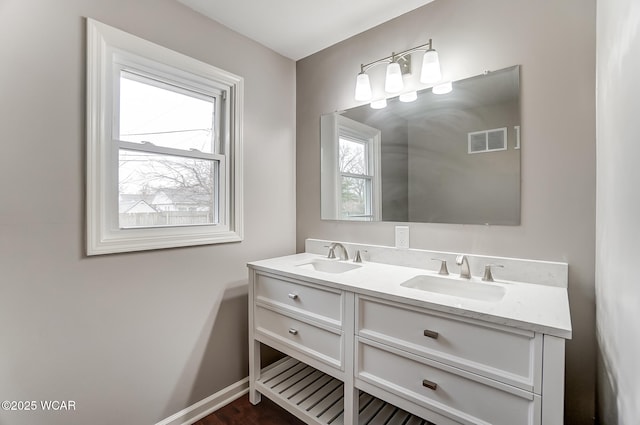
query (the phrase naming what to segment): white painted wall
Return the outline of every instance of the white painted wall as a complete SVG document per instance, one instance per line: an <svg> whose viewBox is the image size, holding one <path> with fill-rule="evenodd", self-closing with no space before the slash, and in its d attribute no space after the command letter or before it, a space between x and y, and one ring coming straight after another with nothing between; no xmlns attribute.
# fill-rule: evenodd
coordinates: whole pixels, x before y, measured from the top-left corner
<svg viewBox="0 0 640 425"><path fill-rule="evenodd" d="M599 351L599 414L602 425L636 425L640 420L640 275L637 268L640 257L640 168L638 164L640 156L640 122L637 115L640 108L640 4L637 0L599 0L597 7L597 227L596 236L596 290L597 328Z"/></svg>
<svg viewBox="0 0 640 425"><path fill-rule="evenodd" d="M594 281L595 225L595 0L532 1L528 0L439 0L297 62L297 249L304 250L304 238L312 237L386 245L394 245L394 223L357 223L320 220L319 118L321 114L356 106L353 96L355 79L360 65L426 42L431 37L440 56L446 78L457 79L518 64L522 65L521 81L522 123L522 218L520 226L493 226L426 224L410 224L411 244L416 248L561 261L569 262L569 291L574 337L567 345L565 410L568 424L592 424L594 415L596 358ZM384 66L371 72L371 79L379 91L382 85Z"/></svg>
<svg viewBox="0 0 640 425"><path fill-rule="evenodd" d="M0 412L0 425L153 424L247 376L247 354L246 261L295 252L295 63L201 16L174 0L0 0L0 251L0 400L76 400L77 411L68 413ZM85 159L85 17L90 17L245 77L245 242L239 243L92 257L85 257L84 179Z"/></svg>

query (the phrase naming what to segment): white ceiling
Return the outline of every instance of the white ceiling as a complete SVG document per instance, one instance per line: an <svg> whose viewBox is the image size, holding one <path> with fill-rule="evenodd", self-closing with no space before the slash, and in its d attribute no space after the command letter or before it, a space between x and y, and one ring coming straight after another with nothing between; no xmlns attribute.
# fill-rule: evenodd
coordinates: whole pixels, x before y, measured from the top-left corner
<svg viewBox="0 0 640 425"><path fill-rule="evenodd" d="M212 19L294 60L298 60L348 38L428 3L434 0L262 0L178 0L178 1Z"/></svg>

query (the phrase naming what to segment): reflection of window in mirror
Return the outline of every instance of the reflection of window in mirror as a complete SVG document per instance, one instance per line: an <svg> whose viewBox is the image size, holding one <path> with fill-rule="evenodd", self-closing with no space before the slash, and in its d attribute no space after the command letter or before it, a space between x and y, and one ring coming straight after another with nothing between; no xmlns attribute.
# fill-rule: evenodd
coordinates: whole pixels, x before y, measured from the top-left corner
<svg viewBox="0 0 640 425"><path fill-rule="evenodd" d="M337 155L336 162L338 175L336 181L337 185L335 193L339 219L365 221L379 220L381 212L380 199L380 131L376 129L339 116L337 122L338 145L335 151Z"/></svg>

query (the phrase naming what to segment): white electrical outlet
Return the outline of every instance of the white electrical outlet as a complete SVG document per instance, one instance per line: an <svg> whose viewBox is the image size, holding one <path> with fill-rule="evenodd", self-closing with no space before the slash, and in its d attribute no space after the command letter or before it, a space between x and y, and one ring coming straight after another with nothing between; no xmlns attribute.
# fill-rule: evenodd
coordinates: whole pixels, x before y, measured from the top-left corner
<svg viewBox="0 0 640 425"><path fill-rule="evenodd" d="M409 249L409 226L395 226L395 247L401 249Z"/></svg>

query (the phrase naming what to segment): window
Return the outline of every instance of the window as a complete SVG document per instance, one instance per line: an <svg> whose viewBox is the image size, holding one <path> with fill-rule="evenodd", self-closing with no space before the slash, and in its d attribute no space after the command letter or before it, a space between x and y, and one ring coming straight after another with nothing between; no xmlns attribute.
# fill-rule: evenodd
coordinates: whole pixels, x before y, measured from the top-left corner
<svg viewBox="0 0 640 425"><path fill-rule="evenodd" d="M468 133L468 154L506 150L507 148L507 127Z"/></svg>
<svg viewBox="0 0 640 425"><path fill-rule="evenodd" d="M371 220L373 215L372 200L372 181L373 177L370 172L370 145L369 141L350 137L345 135L340 135L338 141L339 144L338 167L340 175L340 216L342 219L361 220Z"/></svg>
<svg viewBox="0 0 640 425"><path fill-rule="evenodd" d="M242 79L222 70L89 19L88 24L88 65L87 90L88 94L87 233L89 255L237 241L242 240L242 182L241 177Z"/></svg>
<svg viewBox="0 0 640 425"><path fill-rule="evenodd" d="M337 114L327 116L323 125L328 125L328 132L334 135L326 151L322 155L323 183L322 198L323 217L329 217L346 220L363 221L379 220L381 216L380 193L381 189L380 174L380 131L371 127Z"/></svg>

